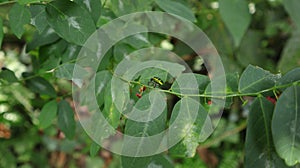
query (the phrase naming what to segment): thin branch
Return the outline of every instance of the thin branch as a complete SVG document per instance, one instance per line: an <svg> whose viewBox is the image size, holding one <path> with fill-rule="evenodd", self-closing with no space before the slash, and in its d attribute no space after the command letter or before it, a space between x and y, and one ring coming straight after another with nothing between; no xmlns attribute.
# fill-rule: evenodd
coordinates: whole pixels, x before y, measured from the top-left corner
<svg viewBox="0 0 300 168"><path fill-rule="evenodd" d="M211 140L206 143L199 145L198 149L199 148L208 148L217 143L224 140L226 138L233 135L238 133L246 128L247 124L248 123L244 122L242 123L237 127L233 129L226 132L225 132L219 136Z"/></svg>

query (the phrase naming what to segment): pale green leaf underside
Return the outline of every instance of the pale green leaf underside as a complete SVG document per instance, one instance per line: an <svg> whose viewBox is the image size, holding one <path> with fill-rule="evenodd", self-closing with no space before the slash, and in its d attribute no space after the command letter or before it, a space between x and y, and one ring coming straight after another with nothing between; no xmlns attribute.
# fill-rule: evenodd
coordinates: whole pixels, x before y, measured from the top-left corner
<svg viewBox="0 0 300 168"><path fill-rule="evenodd" d="M300 86L295 85L288 88L282 93L277 102L274 112L272 123L272 130L274 142L276 150L280 157L284 159L287 165L292 166L296 164L296 163L300 163Z"/></svg>

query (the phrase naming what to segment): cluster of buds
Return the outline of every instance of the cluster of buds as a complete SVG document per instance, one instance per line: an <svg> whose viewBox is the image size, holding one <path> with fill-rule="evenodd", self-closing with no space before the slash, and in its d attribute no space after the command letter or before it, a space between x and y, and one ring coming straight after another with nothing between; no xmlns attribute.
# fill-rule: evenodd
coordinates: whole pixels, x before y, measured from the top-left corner
<svg viewBox="0 0 300 168"><path fill-rule="evenodd" d="M146 89L146 86L142 85L144 86L142 86L139 88L139 92L136 93L136 96L139 98L141 98L143 93Z"/></svg>

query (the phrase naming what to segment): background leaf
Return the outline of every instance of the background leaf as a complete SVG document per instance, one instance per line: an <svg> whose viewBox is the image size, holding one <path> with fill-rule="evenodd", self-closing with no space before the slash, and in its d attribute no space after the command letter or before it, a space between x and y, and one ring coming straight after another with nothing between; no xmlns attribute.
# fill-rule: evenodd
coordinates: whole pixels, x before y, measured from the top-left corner
<svg viewBox="0 0 300 168"><path fill-rule="evenodd" d="M58 105L57 104L56 100L52 100L52 101L47 102L43 107L38 118L39 120L39 127L42 129L44 129L51 125L51 124L55 118L57 114Z"/></svg>
<svg viewBox="0 0 300 168"><path fill-rule="evenodd" d="M272 133L276 150L279 156L284 159L287 165L292 166L296 164L296 163L300 163L300 105L300 86L295 85L288 88L282 93L277 102L274 112L272 123Z"/></svg>
<svg viewBox="0 0 300 168"><path fill-rule="evenodd" d="M3 21L1 17L0 20L0 48L1 48L4 35L3 28Z"/></svg>
<svg viewBox="0 0 300 168"><path fill-rule="evenodd" d="M173 1L169 0L155 0L156 4L162 9L167 12L170 13L180 16L190 21L195 22L196 20L196 19L193 13L190 8L189 8L178 2Z"/></svg>
<svg viewBox="0 0 300 168"><path fill-rule="evenodd" d="M39 53L40 57L38 57L38 63L34 64L37 66L35 72L38 73L44 73L48 71L54 70L54 69L58 68L59 65L61 61L61 56L63 52L64 51L65 51L68 44L65 40L61 39L59 39L53 43L39 47Z"/></svg>
<svg viewBox="0 0 300 168"><path fill-rule="evenodd" d="M283 0L282 2L285 9L288 13L292 19L293 21L296 25L299 30L300 28L300 14L298 10L300 5L300 1L296 0Z"/></svg>
<svg viewBox="0 0 300 168"><path fill-rule="evenodd" d="M82 8L77 4L73 2L65 0L62 0L58 1L54 1L46 5L46 12L47 20L49 24L57 33L57 34L69 42L79 45L83 45L86 40L88 39L91 34L95 32L96 29L95 24L90 14L83 8Z"/></svg>
<svg viewBox="0 0 300 168"><path fill-rule="evenodd" d="M250 24L251 18L251 16L248 9L248 5L246 0L219 0L219 2L220 14L226 26L233 37L233 42L234 40L235 47L239 46L241 40Z"/></svg>
<svg viewBox="0 0 300 168"><path fill-rule="evenodd" d="M56 92L52 85L45 79L41 77L33 77L35 78L28 79L26 82L26 86L32 91L39 94L43 95L47 95L51 97L56 97Z"/></svg>
<svg viewBox="0 0 300 168"><path fill-rule="evenodd" d="M16 77L14 72L8 69L3 67L0 72L0 79L2 79L8 82L9 83L18 82L18 81L17 77Z"/></svg>
<svg viewBox="0 0 300 168"><path fill-rule="evenodd" d="M60 38L51 27L44 28L44 31L40 32L36 31L33 36L33 39L27 44L26 49L28 51L30 51L38 47L45 45L50 44L56 41Z"/></svg>
<svg viewBox="0 0 300 168"><path fill-rule="evenodd" d="M272 138L271 125L271 120L273 113L274 105L263 97L257 97L254 101L251 106L250 112L247 124L248 124L246 133L245 152L245 166L250 168L255 167L276 167L281 168L286 167L283 160L278 156L275 150Z"/></svg>
<svg viewBox="0 0 300 168"><path fill-rule="evenodd" d="M36 2L40 2L40 0L17 0L19 4L20 3L22 5L28 4Z"/></svg>
<svg viewBox="0 0 300 168"><path fill-rule="evenodd" d="M262 67L263 68L268 67L269 69L271 60L269 59L267 59L267 55L263 52L263 50L261 42L263 39L263 33L259 32L261 31L250 30L248 31L247 31L244 37L241 41L238 52L237 57L238 62L242 64L244 68L245 67L246 67L250 64Z"/></svg>
<svg viewBox="0 0 300 168"><path fill-rule="evenodd" d="M73 138L75 134L76 124L74 118L74 114L72 109L67 101L63 100L61 100L58 104L58 127L61 129L68 139L72 139Z"/></svg>
<svg viewBox="0 0 300 168"><path fill-rule="evenodd" d="M90 147L90 155L93 157L97 155L101 147L99 144L93 141Z"/></svg>
<svg viewBox="0 0 300 168"><path fill-rule="evenodd" d="M147 11L151 10L151 2L152 4L153 0L128 0L124 1L120 0L111 0L111 9L114 13L116 16L120 16L131 13L136 12L143 11Z"/></svg>
<svg viewBox="0 0 300 168"><path fill-rule="evenodd" d="M285 73L295 68L300 66L300 57L299 59L300 51L300 29L297 31L293 32L292 36L291 37L285 45L278 64L277 67L277 69L283 73Z"/></svg>
<svg viewBox="0 0 300 168"><path fill-rule="evenodd" d="M25 30L24 31L24 26L25 24L29 24L30 22L31 15L29 10L25 7L17 3L16 2L10 10L9 13L9 22L12 30L15 35L20 39L23 34Z"/></svg>

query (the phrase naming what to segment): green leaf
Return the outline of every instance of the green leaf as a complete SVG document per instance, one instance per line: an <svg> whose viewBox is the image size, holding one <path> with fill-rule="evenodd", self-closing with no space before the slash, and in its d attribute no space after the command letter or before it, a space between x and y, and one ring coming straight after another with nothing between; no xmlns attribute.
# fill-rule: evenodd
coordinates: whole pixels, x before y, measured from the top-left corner
<svg viewBox="0 0 300 168"><path fill-rule="evenodd" d="M125 127L125 134L131 136L124 138L126 146L123 146L122 150L129 154L133 154L139 156L143 156L147 154L155 152L158 150L164 134L160 134L162 136L153 136L163 132L166 128L167 114L166 104L165 99L166 99L165 95L156 90L154 90L147 94L143 95L136 104L130 112L125 114L128 118ZM131 137L140 137L139 139ZM132 149L132 145L136 147Z"/></svg>
<svg viewBox="0 0 300 168"><path fill-rule="evenodd" d="M28 51L30 51L38 47L45 45L50 44L58 40L59 38L59 37L52 28L48 27L43 29L45 30L40 34L36 31L33 36L33 39L27 44L26 49Z"/></svg>
<svg viewBox="0 0 300 168"><path fill-rule="evenodd" d="M300 12L299 14L300 1L298 0L283 0L283 2L282 2L285 9L291 17L293 21L296 25L299 30L300 28Z"/></svg>
<svg viewBox="0 0 300 168"><path fill-rule="evenodd" d="M295 85L286 89L281 95L278 100L274 111L272 123L272 133L276 150L279 156L284 159L287 165L292 166L300 162L300 133L299 135L300 129L300 86Z"/></svg>
<svg viewBox="0 0 300 168"><path fill-rule="evenodd" d="M91 145L90 146L90 156L94 157L95 156L97 155L101 147L99 144L93 141Z"/></svg>
<svg viewBox="0 0 300 168"><path fill-rule="evenodd" d="M42 109L38 118L39 120L39 127L42 129L44 129L51 125L57 114L57 112L58 106L56 100L53 100L49 102L44 105Z"/></svg>
<svg viewBox="0 0 300 168"><path fill-rule="evenodd" d="M112 53L112 48L108 50L105 54L101 60L100 64L99 64L97 72L98 71L106 70L111 68L110 66L112 62L113 52ZM101 48L101 45L97 46L100 48Z"/></svg>
<svg viewBox="0 0 300 168"><path fill-rule="evenodd" d="M185 97L178 101L175 105L173 109L170 121L170 137L176 139L180 136L181 141L171 148L169 151L170 154L178 156L193 157L196 153L196 149L200 141L206 136L205 132L207 131L206 128L210 129L211 124L209 119L208 114L201 104L197 101L189 97ZM180 117L180 121L177 120L177 117ZM193 122L191 121L196 120Z"/></svg>
<svg viewBox="0 0 300 168"><path fill-rule="evenodd" d="M110 8L114 13L116 16L120 16L132 13L134 12L147 11L151 10L152 6L151 3L152 5L153 0L128 0L124 1L120 0L111 0L111 4Z"/></svg>
<svg viewBox="0 0 300 168"><path fill-rule="evenodd" d="M184 73L177 77L176 79L173 83L171 87L171 89L173 92L180 93L184 93L186 94L190 92L191 93L199 93L199 94L203 93L210 80L209 79L207 76L198 74L190 73ZM185 81L188 81L193 78L194 78L198 81L197 82L198 87L197 87L190 85L191 83ZM179 80L179 83L183 83L186 85L182 86L179 86L178 83Z"/></svg>
<svg viewBox="0 0 300 168"><path fill-rule="evenodd" d="M128 66L129 68L125 75L127 79L131 79L127 77L130 76L136 72L134 80L140 76L140 80L138 81L145 85L148 85L148 83L152 77L156 77L160 78L163 82L166 82L168 78L168 75L175 77L179 76L185 69L185 67L180 64L176 63L172 63L164 61L157 62L157 61L134 62L133 62L132 60L132 65ZM140 53L136 53L130 55L135 57L137 57L141 55L146 56L144 55L149 54L144 51L150 51L148 50L144 50ZM161 66L162 67L168 67L165 69L160 69L157 65ZM157 53L156 56L161 56L162 53L165 53L165 51L161 53ZM142 70L141 70L137 73L136 69L144 69ZM143 68L145 67L149 67L150 68ZM139 55L134 55L134 54L138 54Z"/></svg>
<svg viewBox="0 0 300 168"><path fill-rule="evenodd" d="M245 35L240 44L239 51L238 49L237 59L240 64L244 67L246 67L250 64L251 64L262 67L268 67L268 64L266 63L270 62L272 62L267 59L267 54L263 53L263 49L261 46L261 41L263 40L263 36L264 34L259 31L253 30L249 30Z"/></svg>
<svg viewBox="0 0 300 168"><path fill-rule="evenodd" d="M277 81L276 85L278 86L283 85L290 84L294 82L299 82L300 80L300 68L296 68L292 70L287 73L281 78Z"/></svg>
<svg viewBox="0 0 300 168"><path fill-rule="evenodd" d="M109 91L104 91L107 90L105 86L106 86L110 85L110 81L112 77L112 74L108 71L100 71L98 72L97 72L95 80L95 93L97 100L98 105L100 108L103 104L105 100L105 103L107 100L105 96L105 94L109 94L110 96L108 100L111 101L111 93L104 93Z"/></svg>
<svg viewBox="0 0 300 168"><path fill-rule="evenodd" d="M40 0L17 0L19 4L24 5L36 2L40 2Z"/></svg>
<svg viewBox="0 0 300 168"><path fill-rule="evenodd" d="M227 89L223 91L219 90L213 92L216 93L221 93L225 94L237 92L238 90L238 83L239 77L237 73L229 73L224 76L226 77L222 76L216 77L214 80L214 82L218 83L219 81L221 84L222 80L224 80L226 78L226 88L224 89ZM211 87L212 87L210 83L208 86L207 84L207 87L205 91L206 94L212 94Z"/></svg>
<svg viewBox="0 0 300 168"><path fill-rule="evenodd" d="M13 151L8 148L8 147L3 144L3 147L1 144L0 148L1 146L0 150L1 149L0 155L1 159L0 166L3 167L12 168L16 167L17 158L18 157L14 156Z"/></svg>
<svg viewBox="0 0 300 168"><path fill-rule="evenodd" d="M170 161L171 159L167 157L169 156L164 155L156 155L156 157L155 155L148 166L148 168L153 167L158 167L169 168L173 168L174 166Z"/></svg>
<svg viewBox="0 0 300 168"><path fill-rule="evenodd" d="M196 156L192 158L184 158L181 163L175 162L175 168L205 168L207 167L207 163L206 165L205 162L201 159L199 159L199 156ZM232 162L230 162L230 166L232 165ZM222 168L227 168L225 167L219 167ZM232 168L232 167L228 167L231 168Z"/></svg>
<svg viewBox="0 0 300 168"><path fill-rule="evenodd" d="M83 45L90 35L95 32L96 29L95 24L91 16L86 9L82 8L77 4L73 2L66 0L62 0L58 1L54 1L46 5L46 12L47 20L49 24L56 32L56 33L67 41L78 45Z"/></svg>
<svg viewBox="0 0 300 168"><path fill-rule="evenodd" d="M244 35L249 25L250 25L251 17L250 12L249 14L248 4L246 0L219 0L219 2L220 14L226 26L233 37L233 42L234 40L235 47L238 47L242 38Z"/></svg>
<svg viewBox="0 0 300 168"><path fill-rule="evenodd" d="M101 14L101 10L102 6L101 4L101 0L75 0L73 1L80 5L88 11L91 15L93 19L95 24L96 24Z"/></svg>
<svg viewBox="0 0 300 168"><path fill-rule="evenodd" d="M112 9L106 8L102 8L101 13L101 15L96 24L96 27L100 27L105 24L114 19L115 18L116 18L115 14L113 13Z"/></svg>
<svg viewBox="0 0 300 168"><path fill-rule="evenodd" d="M0 79L2 79L8 82L9 83L19 82L18 81L18 80L13 71L12 71L8 69L3 67L1 70L0 75Z"/></svg>
<svg viewBox="0 0 300 168"><path fill-rule="evenodd" d="M23 34L25 30L24 31L24 26L25 24L29 24L30 22L31 15L29 10L25 7L17 3L16 2L10 10L9 13L9 20L11 28L14 34L20 39Z"/></svg>
<svg viewBox="0 0 300 168"><path fill-rule="evenodd" d="M3 28L3 21L1 17L0 20L0 48L1 48L4 35Z"/></svg>
<svg viewBox="0 0 300 168"><path fill-rule="evenodd" d="M229 94L233 94L238 92L238 89L239 77L238 73L227 73L224 79L224 76L221 76L217 77L213 80L214 84L218 83L222 83L222 80L225 80L226 77L226 87L224 87L224 90L215 90L212 92L211 86L212 88L212 83L211 83L206 87L205 94L209 95L216 94L216 93L222 95ZM233 102L233 98L231 97L227 97L225 103L225 108L230 108ZM220 88L222 88L221 86ZM217 111L219 111L218 109Z"/></svg>
<svg viewBox="0 0 300 168"><path fill-rule="evenodd" d="M148 37L147 33L141 33L137 34L130 36L126 38L121 41L122 42L126 43L137 49L148 47L150 46L150 42L148 41ZM136 26L140 26L142 25L138 25Z"/></svg>
<svg viewBox="0 0 300 168"><path fill-rule="evenodd" d="M39 49L39 62L40 64L44 63L49 59L54 57L58 59L61 59L61 54L65 51L68 44L65 40L61 39L58 40L53 43L45 46L41 46ZM46 67L48 66L49 68L49 65L45 65ZM53 68L57 67L55 66L56 67L51 67Z"/></svg>
<svg viewBox="0 0 300 168"><path fill-rule="evenodd" d="M300 54L300 40L299 42L300 36L300 29L297 31L293 32L292 36L285 45L282 53L281 54L280 59L278 64L277 69L283 73L285 73L291 70L292 69L300 66L299 56Z"/></svg>
<svg viewBox="0 0 300 168"><path fill-rule="evenodd" d="M58 56L54 55L50 55L46 60L46 61L42 63L40 68L39 71L39 72L44 73L42 72L50 71L58 67L61 60L62 59Z"/></svg>
<svg viewBox="0 0 300 168"><path fill-rule="evenodd" d="M163 155L154 155L156 156L142 157L130 157L122 156L122 166L125 168L130 167L147 168L172 168L174 167L170 161L170 159Z"/></svg>
<svg viewBox="0 0 300 168"><path fill-rule="evenodd" d="M256 67L252 65L249 65L242 74L239 83L239 91L242 93L254 93L267 89L272 88L275 84L279 77L278 75L275 75L259 67Z"/></svg>
<svg viewBox="0 0 300 168"><path fill-rule="evenodd" d="M65 40L61 39L58 40L53 43L48 45L42 46L39 47L39 53L38 62L32 65L37 66L35 69L35 72L40 73L45 73L45 71L49 71L54 69L58 67L58 66L61 61L61 55L66 48L68 44ZM38 67L39 66L41 67Z"/></svg>
<svg viewBox="0 0 300 168"><path fill-rule="evenodd" d="M223 139L218 138L224 136L224 133L229 131L229 132L235 129L238 129L236 128L240 126L238 125L230 119L229 120L227 119L221 118L218 122L218 123L215 129L214 129L212 134L207 142L204 143L209 143L213 142L212 146L210 147L216 148L214 147L219 147L224 143L238 144L240 142L240 138L239 134L235 134L230 136ZM209 113L210 115L212 114L210 113ZM243 125L242 123L241 125Z"/></svg>
<svg viewBox="0 0 300 168"><path fill-rule="evenodd" d="M67 101L63 100L61 100L58 104L58 127L61 129L68 139L72 139L73 138L75 134L76 124L74 118L74 114L72 109Z"/></svg>
<svg viewBox="0 0 300 168"><path fill-rule="evenodd" d="M44 20L46 20L46 16L45 5L40 5L32 4L34 5L30 5L29 9L31 13L32 18L31 19L31 24L34 25L39 32L39 33L44 34L42 33L48 25L48 23Z"/></svg>
<svg viewBox="0 0 300 168"><path fill-rule="evenodd" d="M90 168L105 167L107 163L105 163L101 157L86 157L86 161L84 162L86 162L85 166ZM109 165L113 165L111 163L115 162L114 161L109 163L111 164ZM116 158L112 159L115 160L115 159Z"/></svg>
<svg viewBox="0 0 300 168"><path fill-rule="evenodd" d="M57 78L61 78L69 80L76 79L83 79L88 73L84 68L80 67L78 66L80 65L75 65L75 63L67 63L60 65L55 71L55 75ZM76 71L79 71L76 74L76 76L73 75L73 71L75 66L76 66Z"/></svg>
<svg viewBox="0 0 300 168"><path fill-rule="evenodd" d="M111 84L112 83L108 82L105 89L104 96L105 100L104 101L104 108L102 112L104 116L109 123L113 128L117 128L119 124L120 120L121 113L119 112L114 103L112 100L111 85ZM107 76L105 77L109 77L111 76ZM100 87L97 88L100 89ZM108 78L107 80L109 80Z"/></svg>
<svg viewBox="0 0 300 168"><path fill-rule="evenodd" d="M190 21L195 22L196 20L196 19L191 9L178 2L173 1L169 0L155 0L156 3L160 8L169 13L180 16Z"/></svg>
<svg viewBox="0 0 300 168"><path fill-rule="evenodd" d="M33 93L30 91L24 86L20 84L12 84L14 85L9 85L9 88L7 90L11 92L13 96L13 98L19 102L19 103L23 105L28 112L32 112L33 110L32 105L32 101L34 98L35 97Z"/></svg>
<svg viewBox="0 0 300 168"><path fill-rule="evenodd" d="M143 137L154 135L163 131L166 125L166 104L164 100L165 96L161 93L157 91L154 90L148 94L143 95L141 99L139 99L139 100L134 107L131 112L126 114L130 119L128 119L126 125L125 129L125 133L132 136ZM139 121L141 122L136 122Z"/></svg>
<svg viewBox="0 0 300 168"><path fill-rule="evenodd" d="M43 95L47 95L51 97L56 97L56 93L55 90L51 84L45 79L41 77L33 77L35 78L31 78L27 80L26 81L26 86L32 91L39 94Z"/></svg>
<svg viewBox="0 0 300 168"><path fill-rule="evenodd" d="M63 63L75 61L80 51L81 47L77 45L72 44L68 44L68 45L64 52L62 56L62 61Z"/></svg>
<svg viewBox="0 0 300 168"><path fill-rule="evenodd" d="M142 84L147 85L148 85L148 84L151 79L151 78L156 77L160 78L164 83L167 80L168 72L165 71L161 69L153 68L146 68L148 69L141 70L141 71L137 73L135 77L138 78L140 75L140 79L139 80Z"/></svg>
<svg viewBox="0 0 300 168"><path fill-rule="evenodd" d="M122 156L121 159L122 167L127 168L135 168L133 167L140 168L147 168L150 163L152 159L152 156L148 157L132 157Z"/></svg>
<svg viewBox="0 0 300 168"><path fill-rule="evenodd" d="M219 168L231 168L235 167L235 168L240 166L241 164L242 157L244 154L242 150L238 150L226 149L227 150L222 150L222 157L223 155L222 159L218 165ZM239 136L239 134L234 134L237 135ZM243 166L245 166L244 164Z"/></svg>
<svg viewBox="0 0 300 168"><path fill-rule="evenodd" d="M116 61L117 62L118 62L122 61L125 57L126 56L130 54L132 52L136 50L128 44L122 43L117 43L114 47L113 52L113 56Z"/></svg>
<svg viewBox="0 0 300 168"><path fill-rule="evenodd" d="M274 105L265 98L263 97L257 97L251 106L248 122L245 146L245 166L250 168L255 167L277 167L282 168L287 167L281 158L277 154L275 150L272 138L271 125L271 121L273 113Z"/></svg>

